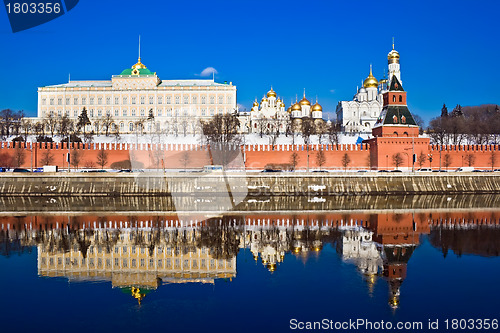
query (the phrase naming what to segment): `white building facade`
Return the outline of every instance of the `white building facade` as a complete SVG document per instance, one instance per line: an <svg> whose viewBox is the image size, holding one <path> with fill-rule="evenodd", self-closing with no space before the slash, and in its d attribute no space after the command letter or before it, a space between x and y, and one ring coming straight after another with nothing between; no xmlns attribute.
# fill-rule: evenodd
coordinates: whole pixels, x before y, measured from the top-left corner
<svg viewBox="0 0 500 333"><path fill-rule="evenodd" d="M400 80L401 76L399 58L399 54L394 48L394 43L392 49L388 55L388 81L385 77L379 81L374 77L370 65L370 72L367 78L363 81L363 85L359 88L351 101L340 101L336 109L337 121L341 126L342 130L349 133L371 133L371 129L375 124L379 116L383 106L383 93L387 91L387 83L391 81L393 74Z"/></svg>
<svg viewBox="0 0 500 333"><path fill-rule="evenodd" d="M198 120L207 119L217 114L233 113L237 111L236 88L232 83L218 83L213 80L200 79L186 80L161 80L155 72L151 72L141 61L140 56L138 62L130 68L123 71L118 75L113 75L111 80L93 81L71 81L67 83L48 86L38 88L38 118L42 119L50 115L58 117L65 115L76 122L84 107L94 130L98 132L103 118L112 116L113 122L111 129L123 133L135 132L141 126L140 130L173 132L181 130L179 126L187 127L188 132L195 132Z"/></svg>

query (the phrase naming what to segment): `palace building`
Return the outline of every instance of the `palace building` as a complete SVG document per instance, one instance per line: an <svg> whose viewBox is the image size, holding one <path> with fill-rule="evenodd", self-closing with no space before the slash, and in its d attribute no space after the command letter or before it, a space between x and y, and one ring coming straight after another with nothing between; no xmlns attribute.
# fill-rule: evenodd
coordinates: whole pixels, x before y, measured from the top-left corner
<svg viewBox="0 0 500 333"><path fill-rule="evenodd" d="M231 83L218 83L211 79L163 80L154 72L147 68L142 62L139 54L138 62L131 67L124 70L119 74L112 76L111 80L91 81L74 81L70 80L66 83L47 86L38 88L38 118L42 119L51 115L57 117L67 116L75 122L85 107L94 131L100 131L105 118L113 120L109 129L124 133L136 132L136 130L163 131L167 134L180 131L191 133L196 131L198 120L209 118L217 114L232 113L236 111L236 87Z"/></svg>
<svg viewBox="0 0 500 333"><path fill-rule="evenodd" d="M387 80L385 77L379 81L373 75L371 65L369 75L363 82L361 88L359 88L351 101L340 101L337 106L336 110L337 120L345 132L370 133L379 116L383 106L383 94L388 90L388 82L392 82L392 77L396 76L401 83L400 65L399 61L400 57L398 52L394 48L394 42L393 47L388 54L388 70L389 76Z"/></svg>

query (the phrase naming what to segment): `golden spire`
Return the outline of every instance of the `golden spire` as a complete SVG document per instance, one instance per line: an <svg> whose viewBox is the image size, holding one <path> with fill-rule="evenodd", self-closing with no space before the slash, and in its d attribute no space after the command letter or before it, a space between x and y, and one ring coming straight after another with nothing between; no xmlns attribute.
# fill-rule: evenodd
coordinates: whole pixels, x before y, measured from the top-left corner
<svg viewBox="0 0 500 333"><path fill-rule="evenodd" d="M371 88L375 87L375 89L378 85L378 82L376 78L373 76L372 71L372 66L370 63L370 72L368 77L364 80L363 85L364 88Z"/></svg>
<svg viewBox="0 0 500 333"><path fill-rule="evenodd" d="M392 50L395 50L395 46L394 37L392 37Z"/></svg>

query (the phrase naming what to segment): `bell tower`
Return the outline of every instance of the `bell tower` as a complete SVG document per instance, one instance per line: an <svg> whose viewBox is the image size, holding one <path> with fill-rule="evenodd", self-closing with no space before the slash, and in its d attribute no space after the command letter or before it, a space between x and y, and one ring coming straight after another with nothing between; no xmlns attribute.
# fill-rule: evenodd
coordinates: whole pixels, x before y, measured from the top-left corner
<svg viewBox="0 0 500 333"><path fill-rule="evenodd" d="M390 82L392 81L392 77L395 76L398 78L399 82L403 82L401 81L400 64L400 57L399 53L395 50L394 45L394 39L393 37L392 49L388 54L387 59L388 57L388 66L389 74L388 81Z"/></svg>

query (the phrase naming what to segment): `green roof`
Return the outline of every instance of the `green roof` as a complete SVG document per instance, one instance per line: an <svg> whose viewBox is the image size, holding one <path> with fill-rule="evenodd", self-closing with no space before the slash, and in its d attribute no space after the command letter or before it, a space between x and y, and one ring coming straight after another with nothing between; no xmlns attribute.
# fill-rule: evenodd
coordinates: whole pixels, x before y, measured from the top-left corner
<svg viewBox="0 0 500 333"><path fill-rule="evenodd" d="M404 90L401 83L399 82L398 78L394 75L393 74L391 81L389 91L404 91Z"/></svg>
<svg viewBox="0 0 500 333"><path fill-rule="evenodd" d="M155 74L148 69L146 68L142 69L138 69L136 70L140 73L137 75L153 75ZM136 75L138 74L133 74L134 69L129 68L124 70L123 70L120 75L125 76Z"/></svg>
<svg viewBox="0 0 500 333"><path fill-rule="evenodd" d="M376 123L376 125L381 123L383 125L412 125L417 126L417 125L407 106L388 105L384 107L379 118Z"/></svg>

